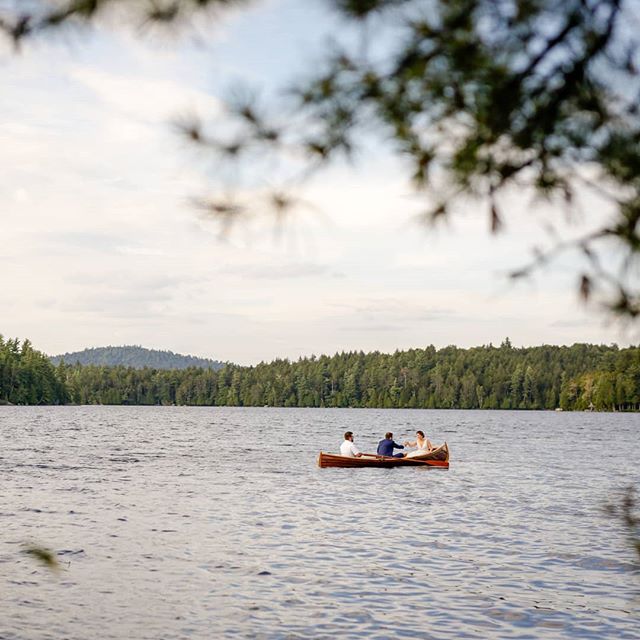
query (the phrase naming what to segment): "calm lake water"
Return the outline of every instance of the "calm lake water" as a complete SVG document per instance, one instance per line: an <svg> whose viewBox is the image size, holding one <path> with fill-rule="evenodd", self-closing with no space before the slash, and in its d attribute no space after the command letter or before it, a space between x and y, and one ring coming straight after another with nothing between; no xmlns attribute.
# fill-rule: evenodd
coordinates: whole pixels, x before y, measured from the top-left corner
<svg viewBox="0 0 640 640"><path fill-rule="evenodd" d="M640 638L640 576L620 524L606 515L601 507L623 487L640 481L640 415L627 414L390 410L258 409L157 407L0 407L0 639L24 639L329 638ZM347 428L355 432L357 446L369 452L388 429L401 441L421 427L434 442L448 441L451 449L451 469L318 469L315 462L318 450L336 451ZM57 576L20 551L31 540L56 550L62 569Z"/></svg>

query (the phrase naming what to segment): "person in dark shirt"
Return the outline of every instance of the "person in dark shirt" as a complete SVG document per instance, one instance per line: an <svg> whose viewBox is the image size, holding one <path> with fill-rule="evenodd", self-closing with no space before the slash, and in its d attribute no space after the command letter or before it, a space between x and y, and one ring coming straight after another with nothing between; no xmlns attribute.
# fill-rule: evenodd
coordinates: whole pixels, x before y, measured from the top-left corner
<svg viewBox="0 0 640 640"><path fill-rule="evenodd" d="M390 431L385 434L385 438L378 443L377 454L383 456L390 456L402 458L405 455L402 453L393 454L393 449L403 449L404 446L396 443L393 439L393 435Z"/></svg>

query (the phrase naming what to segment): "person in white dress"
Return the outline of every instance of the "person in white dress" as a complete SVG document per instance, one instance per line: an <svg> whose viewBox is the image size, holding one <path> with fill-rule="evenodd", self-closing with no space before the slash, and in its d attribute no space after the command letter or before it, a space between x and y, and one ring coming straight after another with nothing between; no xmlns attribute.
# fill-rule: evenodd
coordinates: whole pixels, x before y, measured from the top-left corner
<svg viewBox="0 0 640 640"><path fill-rule="evenodd" d="M340 447L340 455L347 457L360 457L363 455L357 448L353 442L354 437L352 431L347 431L344 435L344 440Z"/></svg>
<svg viewBox="0 0 640 640"><path fill-rule="evenodd" d="M407 457L411 457L419 455L430 452L434 448L432 444L425 435L423 431L419 430L416 433L416 440L413 442L407 441L403 442L406 447L417 447L417 450L409 453Z"/></svg>

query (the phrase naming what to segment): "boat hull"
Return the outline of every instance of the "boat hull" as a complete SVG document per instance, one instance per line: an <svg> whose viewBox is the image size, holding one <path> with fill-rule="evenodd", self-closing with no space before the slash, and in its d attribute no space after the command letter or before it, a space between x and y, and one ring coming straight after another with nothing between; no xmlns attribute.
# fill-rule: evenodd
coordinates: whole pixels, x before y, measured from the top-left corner
<svg viewBox="0 0 640 640"><path fill-rule="evenodd" d="M373 454L365 454L361 457L350 457L320 452L318 459L318 466L322 468L350 468L371 467L388 468L406 466L425 466L445 468L449 468L449 451L447 443L444 444L430 452L417 456L409 458L400 458L380 456Z"/></svg>

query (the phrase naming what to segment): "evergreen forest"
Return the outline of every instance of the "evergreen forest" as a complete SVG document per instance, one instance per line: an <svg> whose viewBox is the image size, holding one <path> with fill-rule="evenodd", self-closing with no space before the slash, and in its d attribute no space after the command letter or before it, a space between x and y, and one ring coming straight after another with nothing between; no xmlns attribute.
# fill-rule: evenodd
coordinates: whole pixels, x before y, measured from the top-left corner
<svg viewBox="0 0 640 640"><path fill-rule="evenodd" d="M16 339L5 340L0 334L0 404L63 404L70 401L67 391L66 384L46 355L34 349L30 341L25 339L22 343Z"/></svg>
<svg viewBox="0 0 640 640"><path fill-rule="evenodd" d="M218 370L195 367L171 370L147 367L142 369L122 366L69 365L62 361L56 368L44 354L34 350L29 341L5 340L0 337L0 404L96 404L236 406L500 409L549 409L613 411L640 411L640 348L582 344L514 348L507 338L499 347L491 345L464 349L451 346L439 349L432 346L387 354L378 352L345 352L329 356L313 356L293 361L281 359L252 366L226 365Z"/></svg>
<svg viewBox="0 0 640 640"><path fill-rule="evenodd" d="M225 363L215 360L196 357L189 355L176 354L172 351L149 349L136 345L130 346L111 346L85 349L81 351L53 356L49 358L54 365L58 365L62 361L68 364L119 366L138 368L177 369L185 369L191 367L218 369L223 367Z"/></svg>

